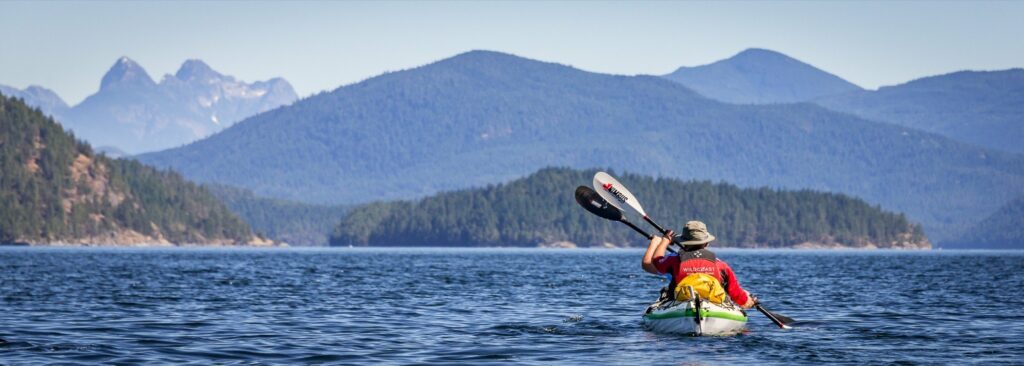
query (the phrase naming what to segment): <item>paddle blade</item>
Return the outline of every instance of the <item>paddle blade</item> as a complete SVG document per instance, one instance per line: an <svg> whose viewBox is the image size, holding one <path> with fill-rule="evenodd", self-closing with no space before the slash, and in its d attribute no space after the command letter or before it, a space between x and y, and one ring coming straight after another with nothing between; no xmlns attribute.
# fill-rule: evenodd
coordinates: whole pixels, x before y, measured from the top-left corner
<svg viewBox="0 0 1024 366"><path fill-rule="evenodd" d="M776 312L772 312L772 315L778 319L783 323L788 326L797 321L794 319L778 313Z"/></svg>
<svg viewBox="0 0 1024 366"><path fill-rule="evenodd" d="M595 174L593 181L594 189L607 201L621 210L623 204L634 210L640 215L646 217L647 214L631 192L627 189L612 176L602 171Z"/></svg>
<svg viewBox="0 0 1024 366"><path fill-rule="evenodd" d="M766 309L758 302L755 307L770 320L778 326L783 329L789 329L791 328L790 324L794 323L795 320L780 314L771 312Z"/></svg>
<svg viewBox="0 0 1024 366"><path fill-rule="evenodd" d="M617 221L621 221L623 217L622 212L617 208L611 205L596 192L591 188L584 186L579 186L575 192L575 199L580 205L588 211L600 217L610 220Z"/></svg>

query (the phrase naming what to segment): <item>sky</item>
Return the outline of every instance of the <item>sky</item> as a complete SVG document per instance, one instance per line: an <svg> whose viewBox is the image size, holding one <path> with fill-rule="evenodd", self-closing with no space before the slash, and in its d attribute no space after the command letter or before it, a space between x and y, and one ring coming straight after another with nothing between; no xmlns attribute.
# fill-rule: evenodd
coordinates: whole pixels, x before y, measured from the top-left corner
<svg viewBox="0 0 1024 366"><path fill-rule="evenodd" d="M569 65L589 71L618 74L666 74L681 66L698 66L731 56L753 46L779 51L870 89L905 82L916 78L967 69L990 70L1024 67L1024 2L839 2L662 2L540 2L401 1L389 2L256 2L0 1L0 83L19 88L37 84L54 90L72 106L97 90L102 76L121 55L134 59L156 80L176 71L185 59L200 58L218 71L249 82L281 76L288 80L302 97L356 82L387 72L415 67L474 49L494 50Z"/></svg>

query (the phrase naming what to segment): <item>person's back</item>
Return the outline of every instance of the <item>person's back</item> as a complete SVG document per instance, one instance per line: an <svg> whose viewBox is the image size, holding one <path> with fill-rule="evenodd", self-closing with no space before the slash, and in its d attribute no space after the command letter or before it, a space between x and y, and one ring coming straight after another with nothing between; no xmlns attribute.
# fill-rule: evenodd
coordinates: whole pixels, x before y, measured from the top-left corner
<svg viewBox="0 0 1024 366"><path fill-rule="evenodd" d="M665 255L665 251L672 240L672 232L661 238L653 238L643 259L642 266L646 271L656 274L670 274L672 279L669 289L676 291L678 283L692 275L708 275L717 280L731 300L736 304L746 308L753 307L756 299L743 289L730 266L725 262L717 258L716 254L706 248L715 238L708 231L705 224L699 221L690 221L685 224L682 243L684 250L676 254Z"/></svg>

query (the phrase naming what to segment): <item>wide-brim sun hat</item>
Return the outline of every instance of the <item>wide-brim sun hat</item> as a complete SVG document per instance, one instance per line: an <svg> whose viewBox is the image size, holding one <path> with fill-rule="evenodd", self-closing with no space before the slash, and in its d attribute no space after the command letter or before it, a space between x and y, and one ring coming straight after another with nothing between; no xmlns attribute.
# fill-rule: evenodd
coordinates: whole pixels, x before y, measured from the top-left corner
<svg viewBox="0 0 1024 366"><path fill-rule="evenodd" d="M683 233L679 236L680 244L683 245L701 245L709 243L715 240L715 237L709 233L706 224L700 221L689 221L684 226Z"/></svg>

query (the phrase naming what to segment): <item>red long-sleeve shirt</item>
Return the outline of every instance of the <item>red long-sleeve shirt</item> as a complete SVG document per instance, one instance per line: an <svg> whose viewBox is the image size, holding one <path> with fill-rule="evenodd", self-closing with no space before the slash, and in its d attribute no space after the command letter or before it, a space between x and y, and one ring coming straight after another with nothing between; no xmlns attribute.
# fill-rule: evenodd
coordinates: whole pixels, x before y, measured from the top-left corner
<svg viewBox="0 0 1024 366"><path fill-rule="evenodd" d="M663 274L670 273L673 275L673 281L670 288L675 290L676 282L691 274L698 273L702 273L710 275L719 280L725 287L726 292L735 304L742 305L747 303L749 295L741 286L733 271L727 263L721 260L716 258L713 266L711 261L703 259L690 259L681 264L679 256L673 255L653 257L653 263L658 271ZM723 279L723 275L727 277Z"/></svg>

